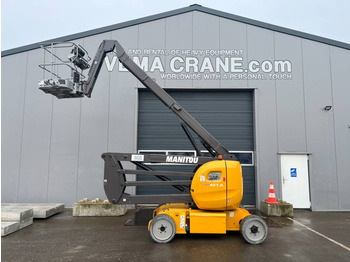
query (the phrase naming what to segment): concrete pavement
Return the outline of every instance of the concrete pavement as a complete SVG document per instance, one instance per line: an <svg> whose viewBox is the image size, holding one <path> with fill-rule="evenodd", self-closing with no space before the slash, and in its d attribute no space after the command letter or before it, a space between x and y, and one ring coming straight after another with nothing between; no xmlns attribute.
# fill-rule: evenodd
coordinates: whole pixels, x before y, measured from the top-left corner
<svg viewBox="0 0 350 262"><path fill-rule="evenodd" d="M73 217L71 211L66 211L56 215L47 220L38 220L32 226L2 238L2 261L142 261L262 261L349 261L350 251L345 248L350 248L350 212L327 212L295 211L293 220L277 217L267 219L269 226L269 235L265 243L257 246L247 244L238 232L231 232L226 235L176 235L173 241L167 244L158 244L153 242L145 225L125 226L126 221L133 218L135 211L129 210L125 217ZM138 219L137 224L143 224L142 219ZM316 232L310 231L309 228Z"/></svg>

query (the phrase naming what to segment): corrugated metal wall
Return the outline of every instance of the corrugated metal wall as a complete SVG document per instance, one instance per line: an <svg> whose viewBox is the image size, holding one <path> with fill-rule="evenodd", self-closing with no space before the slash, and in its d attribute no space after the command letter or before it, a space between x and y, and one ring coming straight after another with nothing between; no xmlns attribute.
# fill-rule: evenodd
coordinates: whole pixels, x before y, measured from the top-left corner
<svg viewBox="0 0 350 262"><path fill-rule="evenodd" d="M271 180L275 181L276 195L280 197L279 152L310 152L310 178L312 209L317 210L350 210L350 192L345 185L349 185L350 155L350 112L350 91L348 79L350 72L350 51L344 49L264 29L212 15L195 11L77 40L93 55L103 39L118 39L126 49L232 49L243 49L243 68L247 67L247 61L280 59L292 61L293 78L289 80L162 80L158 71L151 74L161 86L176 88L220 88L224 87L255 88L255 130L257 165L257 201L267 198L268 185ZM2 202L63 202L69 205L83 197L104 197L102 182L103 162L99 155L105 151L132 152L136 150L137 106L137 87L141 85L129 73L113 71L109 74L104 66L91 99L59 101L37 90L37 83L43 76L37 65L43 61L42 50L33 50L4 57L2 61ZM171 56L162 55L161 59L167 64ZM331 112L322 109L327 105L333 105Z"/></svg>

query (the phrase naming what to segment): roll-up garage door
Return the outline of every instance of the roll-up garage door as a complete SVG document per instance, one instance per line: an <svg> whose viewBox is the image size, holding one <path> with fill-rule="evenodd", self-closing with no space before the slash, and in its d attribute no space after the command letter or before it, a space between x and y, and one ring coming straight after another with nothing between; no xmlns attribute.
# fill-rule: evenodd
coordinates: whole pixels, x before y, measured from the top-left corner
<svg viewBox="0 0 350 262"><path fill-rule="evenodd" d="M168 90L166 91L215 137L219 141L233 154L239 159L242 165L244 184L244 193L242 205L255 205L255 193L254 150L253 105L253 92L250 90L205 90L201 89L191 90ZM179 124L178 118L148 90L144 89L139 89L138 131L138 148L139 152L149 152L168 155L184 154L191 155L196 154L186 135ZM159 194L180 193L173 187L145 186L137 188L137 194ZM150 165L151 169L160 170L193 171L194 166L184 165ZM201 149L205 154L205 149L197 139ZM137 180L144 180L143 176L139 176Z"/></svg>

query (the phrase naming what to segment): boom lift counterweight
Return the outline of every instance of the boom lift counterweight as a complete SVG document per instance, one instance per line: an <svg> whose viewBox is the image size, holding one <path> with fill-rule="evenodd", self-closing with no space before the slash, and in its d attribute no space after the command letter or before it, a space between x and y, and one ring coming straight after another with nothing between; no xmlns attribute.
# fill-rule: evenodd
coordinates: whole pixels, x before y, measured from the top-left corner
<svg viewBox="0 0 350 262"><path fill-rule="evenodd" d="M126 53L117 40L104 40L100 45L90 68L87 80L84 80L83 75L78 73L78 68L82 71L89 67L87 53L81 46L74 44L67 63L71 63L73 81L50 79L39 81L39 88L46 93L62 98L90 97L105 58L108 53L114 52L120 61L131 73L178 117L182 127L199 156L182 156L175 158L164 155L151 154L105 153L101 155L105 162L104 179L104 189L109 200L115 204L158 204L167 203L160 206L154 211L153 217L148 226L151 236L157 243L166 243L172 240L175 234L196 233L213 233L224 234L228 231L240 231L246 241L252 244L259 244L264 242L268 233L268 228L266 223L262 218L252 215L246 210L239 207L243 196L243 182L241 166L234 156L164 90L143 71ZM125 188L129 186L146 186L144 185L161 186L172 186L178 190L179 194L151 195L132 195L125 193ZM175 163L182 161L197 165L195 172L154 171L144 163ZM133 174L158 177L159 181L127 181L126 174ZM198 135L200 141L213 157L206 157L199 155L200 151L188 128ZM138 170L124 169L121 162L130 162L139 168ZM180 180L170 180L169 176L184 177ZM51 47L59 46L63 43L54 43ZM46 69L47 64L42 64L42 68ZM43 46L46 51L48 46Z"/></svg>

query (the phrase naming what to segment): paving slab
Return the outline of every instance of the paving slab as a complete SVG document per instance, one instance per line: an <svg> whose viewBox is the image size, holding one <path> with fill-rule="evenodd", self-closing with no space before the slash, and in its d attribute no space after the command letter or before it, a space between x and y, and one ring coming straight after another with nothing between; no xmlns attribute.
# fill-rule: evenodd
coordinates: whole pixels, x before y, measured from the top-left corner
<svg viewBox="0 0 350 262"><path fill-rule="evenodd" d="M5 222L1 222L1 236L5 236L14 232L20 229L20 224L19 222L11 221L7 221L9 222L3 221Z"/></svg>
<svg viewBox="0 0 350 262"><path fill-rule="evenodd" d="M28 226L33 224L33 217L29 218L23 220L18 223L20 223L19 228L20 229L21 229Z"/></svg>
<svg viewBox="0 0 350 262"><path fill-rule="evenodd" d="M33 208L20 206L2 206L1 209L1 221L15 221L19 222L26 219L31 218L33 218Z"/></svg>
<svg viewBox="0 0 350 262"><path fill-rule="evenodd" d="M33 215L34 213L33 208L26 206L21 206L3 205L5 206L1 206L1 232L2 236L5 236L12 233L17 231L23 228L33 224Z"/></svg>
<svg viewBox="0 0 350 262"><path fill-rule="evenodd" d="M12 233L24 228L33 224L33 217L32 217L19 221L1 221L1 236L5 236Z"/></svg>
<svg viewBox="0 0 350 262"><path fill-rule="evenodd" d="M46 218L58 213L64 211L65 205L61 203L2 203L2 207L12 206L13 207L21 207L32 208L33 212L34 218Z"/></svg>

